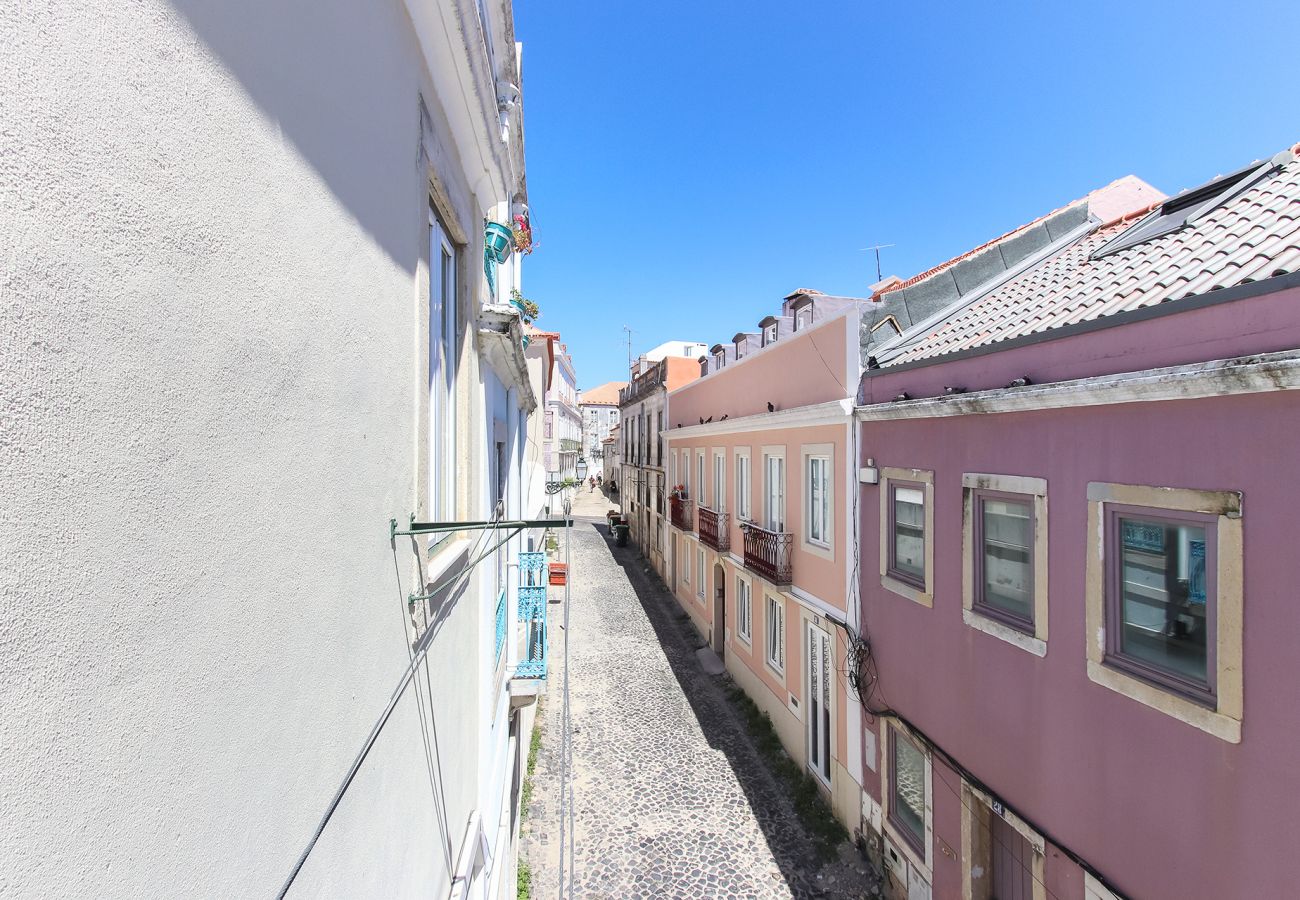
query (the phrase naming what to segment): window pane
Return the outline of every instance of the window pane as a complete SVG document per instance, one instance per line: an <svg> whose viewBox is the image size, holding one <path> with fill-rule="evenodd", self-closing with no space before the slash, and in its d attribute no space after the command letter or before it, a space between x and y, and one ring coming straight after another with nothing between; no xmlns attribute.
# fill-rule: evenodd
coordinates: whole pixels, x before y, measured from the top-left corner
<svg viewBox="0 0 1300 900"><path fill-rule="evenodd" d="M1033 619L1032 592L1033 585L1032 564L1033 514L1030 503L992 498L981 500L983 537L983 603L1028 621Z"/></svg>
<svg viewBox="0 0 1300 900"><path fill-rule="evenodd" d="M1207 628L1206 528L1190 524L1139 518L1120 517L1120 653L1203 684L1207 678Z"/></svg>
<svg viewBox="0 0 1300 900"><path fill-rule="evenodd" d="M925 801L925 760L923 754L907 740L893 734L893 758L891 768L893 787L892 817L916 838L918 843L923 843L925 835L924 817Z"/></svg>
<svg viewBox="0 0 1300 900"><path fill-rule="evenodd" d="M896 570L920 580L924 580L924 529L925 519L923 490L899 487L894 489L894 555L893 566Z"/></svg>

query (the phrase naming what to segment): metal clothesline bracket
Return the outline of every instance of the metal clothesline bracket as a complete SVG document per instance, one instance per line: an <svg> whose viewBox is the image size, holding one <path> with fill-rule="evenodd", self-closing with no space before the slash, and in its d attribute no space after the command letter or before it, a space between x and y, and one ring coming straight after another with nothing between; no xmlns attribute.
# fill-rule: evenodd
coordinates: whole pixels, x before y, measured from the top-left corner
<svg viewBox="0 0 1300 900"><path fill-rule="evenodd" d="M399 530L397 520L390 518L390 540L400 535L405 536L425 534L434 534L461 531L507 530L511 529L518 530L538 528L565 527L573 523L571 519L536 519L503 521L497 520L451 522L416 522L413 516L407 530Z"/></svg>

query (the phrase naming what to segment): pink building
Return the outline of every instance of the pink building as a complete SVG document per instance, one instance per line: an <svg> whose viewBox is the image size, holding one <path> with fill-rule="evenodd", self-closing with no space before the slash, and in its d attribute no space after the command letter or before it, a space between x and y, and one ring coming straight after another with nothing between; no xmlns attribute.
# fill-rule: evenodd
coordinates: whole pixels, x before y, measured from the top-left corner
<svg viewBox="0 0 1300 900"><path fill-rule="evenodd" d="M879 299L914 292L947 297L940 311L875 349L860 387L853 469L860 520L861 646L870 650L862 736L862 828L887 861L894 897L1178 900L1298 896L1292 861L1300 783L1300 682L1291 666L1300 629L1292 540L1300 523L1300 161L1291 150L1163 202L1128 180L907 282L891 282ZM1035 247L1008 266L1015 242Z"/></svg>
<svg viewBox="0 0 1300 900"><path fill-rule="evenodd" d="M871 330L884 320L886 304L826 295L805 288L786 297L779 314L761 320L754 333L739 333L700 360L701 378L670 393L666 467L670 511L664 575L679 601L735 680L770 717L788 752L818 780L839 819L854 827L860 820L862 772L861 715L841 676L845 659L844 626L856 626L857 605L848 601L855 586L852 551L857 518L850 499L856 473L856 430L852 416L854 396L871 343L880 335L894 336L899 330Z"/></svg>

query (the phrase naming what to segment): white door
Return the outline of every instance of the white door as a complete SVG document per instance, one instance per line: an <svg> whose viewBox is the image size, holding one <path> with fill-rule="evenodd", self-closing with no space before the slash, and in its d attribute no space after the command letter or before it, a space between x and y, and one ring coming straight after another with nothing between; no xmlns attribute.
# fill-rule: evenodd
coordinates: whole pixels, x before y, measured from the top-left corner
<svg viewBox="0 0 1300 900"><path fill-rule="evenodd" d="M831 714L832 644L830 636L825 630L810 622L807 627L807 678L806 725L808 736L808 766L826 782L830 781L832 731Z"/></svg>

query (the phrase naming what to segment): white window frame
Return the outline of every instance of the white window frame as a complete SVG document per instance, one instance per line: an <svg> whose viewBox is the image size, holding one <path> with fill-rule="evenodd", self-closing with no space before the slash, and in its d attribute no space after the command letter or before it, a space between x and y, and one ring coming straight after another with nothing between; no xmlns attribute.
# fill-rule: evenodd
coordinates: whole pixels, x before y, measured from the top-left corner
<svg viewBox="0 0 1300 900"><path fill-rule="evenodd" d="M457 427L458 410L457 389L459 314L458 306L459 270L456 245L434 211L430 208L428 217L429 231L428 285L429 289L429 359L427 388L429 392L428 477L428 501L430 519L444 521L456 519ZM449 535L430 537L430 548L439 544Z"/></svg>
<svg viewBox="0 0 1300 900"><path fill-rule="evenodd" d="M734 449L734 466L736 474L736 498L735 503L737 519L741 521L752 521L752 479L751 456L749 447Z"/></svg>
<svg viewBox="0 0 1300 900"><path fill-rule="evenodd" d="M684 549L683 558L682 583L689 586L691 582L691 569L692 565L693 549L689 540L683 540Z"/></svg>
<svg viewBox="0 0 1300 900"><path fill-rule="evenodd" d="M696 475L698 480L696 501L697 505L705 499L706 483L705 449L698 449L695 454Z"/></svg>
<svg viewBox="0 0 1300 900"><path fill-rule="evenodd" d="M786 469L785 465L786 455L784 446L762 447L763 471L763 512L762 527L766 530L780 533L784 533L787 525L786 514ZM773 461L779 461L780 482L778 491L774 494L772 487L772 465Z"/></svg>
<svg viewBox="0 0 1300 900"><path fill-rule="evenodd" d="M801 446L803 489L803 512L802 543L805 550L827 558L833 558L835 505L834 501L835 489L834 446L830 443ZM823 471L823 482L820 513L814 506L816 499L813 487L813 469L818 463ZM817 539L813 537L814 520L820 515L821 521L821 535Z"/></svg>
<svg viewBox="0 0 1300 900"><path fill-rule="evenodd" d="M736 635L741 642L752 648L752 581L744 576L737 573L735 577L736 588L735 599L736 613Z"/></svg>
<svg viewBox="0 0 1300 900"><path fill-rule="evenodd" d="M784 600L780 594L765 593L765 609L764 613L765 625L765 664L778 675L784 676L786 655L785 622L787 612Z"/></svg>
<svg viewBox="0 0 1300 900"><path fill-rule="evenodd" d="M712 451L713 468L712 507L717 513L724 513L726 509L726 451L715 447Z"/></svg>
<svg viewBox="0 0 1300 900"><path fill-rule="evenodd" d="M703 604L706 599L706 579L705 575L707 564L705 550L703 545L697 545L696 549L697 557L697 569L698 573L697 582L697 599Z"/></svg>

